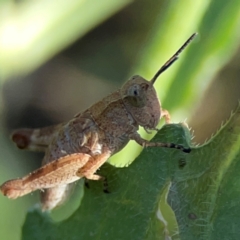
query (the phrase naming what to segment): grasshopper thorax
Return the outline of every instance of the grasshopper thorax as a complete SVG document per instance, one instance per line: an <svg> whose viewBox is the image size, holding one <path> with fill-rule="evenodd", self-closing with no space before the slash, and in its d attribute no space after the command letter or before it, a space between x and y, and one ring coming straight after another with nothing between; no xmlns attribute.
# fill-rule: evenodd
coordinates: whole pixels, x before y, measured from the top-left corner
<svg viewBox="0 0 240 240"><path fill-rule="evenodd" d="M131 115L137 123L139 125L145 128L146 130L151 129L155 129L159 121L161 113L160 110L160 102L157 96L156 90L154 88L152 83L146 80L140 76L137 75L132 77L129 81L124 84L121 90L121 95L125 106L127 110Z"/></svg>

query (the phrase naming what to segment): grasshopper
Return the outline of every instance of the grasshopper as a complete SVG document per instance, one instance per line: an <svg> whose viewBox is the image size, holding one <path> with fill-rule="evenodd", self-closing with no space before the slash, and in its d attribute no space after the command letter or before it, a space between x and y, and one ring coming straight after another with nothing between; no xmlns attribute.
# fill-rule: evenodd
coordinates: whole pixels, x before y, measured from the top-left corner
<svg viewBox="0 0 240 240"><path fill-rule="evenodd" d="M164 117L166 123L170 123L170 116L167 110L162 109L155 89L153 85L159 76L170 66L177 60L179 55L186 46L192 41L196 34L195 32L170 59L161 67L149 82L142 77L137 75L133 77L122 86L122 88L111 94L84 111L76 115L73 119L68 122L52 126L39 129L19 129L13 132L12 139L16 144L18 148L36 151L44 151L45 155L42 162L42 167L21 178L7 181L0 186L0 192L9 198L14 199L22 196L37 190L41 190L41 196L42 210L50 210L64 203L68 197L69 193L74 186L74 182L82 178L93 180L104 180L104 191L108 192L107 187L106 178L95 173L108 159L109 157L123 149L130 140L134 140L143 147L162 147L178 149L186 153L190 153L191 149L172 143L150 142L142 138L137 131L141 125L149 134L149 130L155 130L160 118Z"/></svg>

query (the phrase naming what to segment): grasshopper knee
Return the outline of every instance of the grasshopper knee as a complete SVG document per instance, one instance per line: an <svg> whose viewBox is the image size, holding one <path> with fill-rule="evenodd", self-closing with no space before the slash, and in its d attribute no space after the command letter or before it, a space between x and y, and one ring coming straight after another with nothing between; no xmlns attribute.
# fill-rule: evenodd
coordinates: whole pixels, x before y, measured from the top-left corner
<svg viewBox="0 0 240 240"><path fill-rule="evenodd" d="M17 131L12 134L12 141L16 143L17 147L21 149L25 149L29 146L30 142L30 134L31 136L30 132L26 131Z"/></svg>
<svg viewBox="0 0 240 240"><path fill-rule="evenodd" d="M22 185L22 180L20 179L13 179L15 180L10 180L6 182L0 186L0 190L4 196L5 196L11 199L15 199L28 193L27 189L24 189Z"/></svg>

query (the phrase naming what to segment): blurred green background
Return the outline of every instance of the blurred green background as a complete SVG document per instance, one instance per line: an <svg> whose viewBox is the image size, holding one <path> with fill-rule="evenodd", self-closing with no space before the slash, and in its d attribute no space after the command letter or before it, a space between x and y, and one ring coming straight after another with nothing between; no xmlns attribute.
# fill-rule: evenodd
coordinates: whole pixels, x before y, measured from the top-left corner
<svg viewBox="0 0 240 240"><path fill-rule="evenodd" d="M0 182L22 176L40 165L43 154L18 151L8 138L13 129L21 127L40 127L65 121L116 89L134 74L139 74L149 80L159 68L183 43L196 30L199 34L192 44L184 52L179 59L155 84L163 106L170 111L173 123L186 120L194 132L194 143L202 143L216 131L237 106L240 93L239 75L240 71L240 1L208 0L195 1L189 0L151 0L147 1L111 0L94 1L90 0L38 0L34 1L24 0L0 0L0 133ZM21 227L27 210L38 202L38 192L28 196L12 201L0 195L0 239L20 240ZM140 151L136 144L132 143L124 150L109 161L116 166L127 166Z"/></svg>

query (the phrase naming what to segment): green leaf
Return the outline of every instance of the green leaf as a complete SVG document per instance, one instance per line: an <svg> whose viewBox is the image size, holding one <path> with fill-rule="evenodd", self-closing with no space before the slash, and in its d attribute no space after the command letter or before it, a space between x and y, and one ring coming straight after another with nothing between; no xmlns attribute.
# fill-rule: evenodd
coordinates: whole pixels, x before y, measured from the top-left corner
<svg viewBox="0 0 240 240"><path fill-rule="evenodd" d="M240 182L238 175L240 168L239 154L240 138L240 107L226 125L207 143L198 147L192 147L191 153L187 154L178 150L163 148L146 148L141 154L128 168L115 168L107 164L101 169L101 174L108 177L111 194L103 194L101 184L97 182L90 182L90 189L86 190L80 207L71 217L59 223L53 222L47 214L43 214L36 210L28 213L23 229L23 239L93 239L171 239L180 239L184 240L193 239L240 239L240 234L238 227L240 209L239 204L240 190ZM163 127L152 141L173 142L188 146L191 138L189 130L182 124L170 124ZM176 217L180 236L176 234L178 230L172 227L175 223L174 218L170 222L163 208L164 204L159 207L159 202L164 201L166 197Z"/></svg>
<svg viewBox="0 0 240 240"><path fill-rule="evenodd" d="M239 223L240 209L239 205L240 193L240 180L239 176L240 164L240 106L237 111L219 132L208 142L202 146L194 149L189 156L188 163L182 171L177 170L173 177L168 199L176 215L178 221L181 239L240 239Z"/></svg>

